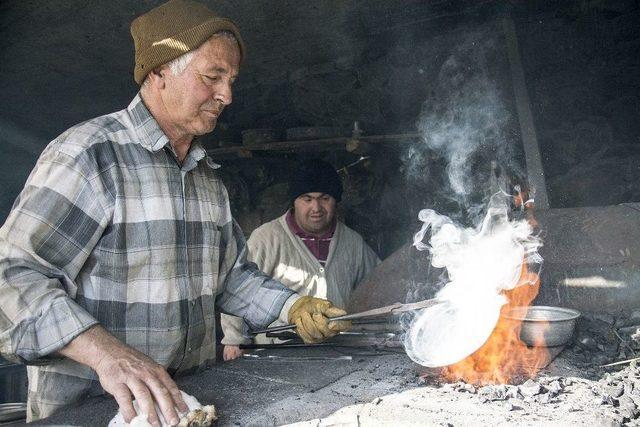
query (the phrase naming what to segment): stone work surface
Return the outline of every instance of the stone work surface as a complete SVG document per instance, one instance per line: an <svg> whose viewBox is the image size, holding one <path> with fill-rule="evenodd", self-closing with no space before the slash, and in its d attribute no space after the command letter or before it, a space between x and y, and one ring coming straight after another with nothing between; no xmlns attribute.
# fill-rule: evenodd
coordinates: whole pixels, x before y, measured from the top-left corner
<svg viewBox="0 0 640 427"><path fill-rule="evenodd" d="M396 363L380 364L371 377L365 379L357 387L388 385L389 394L377 396L364 402L346 406L327 417L291 424L297 426L369 425L424 425L447 426L486 425L541 426L546 425L623 426L640 425L640 368L635 361L607 368L602 365L621 358L635 355L640 348L640 321L640 312L623 317L588 313L583 317L573 343L534 378L516 377L508 384L479 385L462 382L445 382L436 370L413 366L398 367ZM337 392L320 390L318 397ZM398 383L398 375L405 380Z"/></svg>
<svg viewBox="0 0 640 427"><path fill-rule="evenodd" d="M507 384L471 384L460 381L445 381L438 371L416 365L398 348L384 346L352 348L335 346L325 347L254 350L251 357L218 364L203 372L178 379L180 388L207 404L214 403L220 412L219 426L259 426L295 423L300 426L371 425L424 425L447 426L490 425L534 426L553 425L594 425L601 426L640 425L640 368L633 361L610 367L602 366L624 358L633 358L640 350L640 312L625 316L617 316L585 313L571 343L545 368L532 379L518 374ZM118 408L113 399L104 397L93 399L79 407L44 420L36 425L97 425L108 422Z"/></svg>

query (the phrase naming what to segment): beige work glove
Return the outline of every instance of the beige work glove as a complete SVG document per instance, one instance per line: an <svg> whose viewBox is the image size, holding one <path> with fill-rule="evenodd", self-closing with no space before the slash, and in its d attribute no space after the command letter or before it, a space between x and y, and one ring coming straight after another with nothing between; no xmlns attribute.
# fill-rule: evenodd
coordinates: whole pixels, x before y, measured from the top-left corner
<svg viewBox="0 0 640 427"><path fill-rule="evenodd" d="M352 325L350 321L329 321L328 317L334 317L345 315L345 311L334 306L330 301L318 298L307 296L303 296L294 303L289 312L289 323L294 323L296 326L296 332L302 338L305 343L317 343L336 335L338 332L350 330Z"/></svg>

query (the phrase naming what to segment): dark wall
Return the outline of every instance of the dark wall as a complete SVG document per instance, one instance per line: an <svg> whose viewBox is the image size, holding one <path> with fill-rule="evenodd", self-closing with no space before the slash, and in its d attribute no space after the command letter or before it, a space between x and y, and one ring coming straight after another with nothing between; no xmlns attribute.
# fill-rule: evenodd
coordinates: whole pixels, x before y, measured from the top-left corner
<svg viewBox="0 0 640 427"><path fill-rule="evenodd" d="M601 206L640 201L640 189L637 184L640 177L640 31L640 7L638 1L584 1L580 2L551 2L543 8L531 7L517 8L516 18L519 23L520 45L544 163L552 207Z"/></svg>
<svg viewBox="0 0 640 427"><path fill-rule="evenodd" d="M509 65L501 22L508 15L514 20L552 207L568 207L640 201L635 183L640 177L638 143L640 21L638 1L380 1L226 1L204 1L239 24L249 51L236 87L233 105L226 110L218 129L204 140L208 146L240 144L242 130L268 127L281 131L298 126L335 126L347 133L356 119L367 134L402 133L421 129L430 135L447 130L448 123L467 124L469 139L478 145L465 164L472 202L478 203L489 189L490 161L495 159L510 176L521 177L525 170ZM50 139L77 122L125 107L137 89L132 76L133 48L128 29L132 17L162 2L121 0L107 2L71 0L53 2L8 0L0 2L0 91L0 168L3 172L0 199L0 222L5 218L39 152ZM405 243L417 227L416 211L427 206L465 216L458 197L453 197L446 173L451 154L446 148L420 145L376 148L366 154L369 159L343 170L349 196L342 205L345 220L363 233L382 255ZM282 204L283 185L300 153L243 159L217 158L225 167L235 212L245 220L248 230L287 207ZM358 161L361 155L338 151L318 153L341 169Z"/></svg>

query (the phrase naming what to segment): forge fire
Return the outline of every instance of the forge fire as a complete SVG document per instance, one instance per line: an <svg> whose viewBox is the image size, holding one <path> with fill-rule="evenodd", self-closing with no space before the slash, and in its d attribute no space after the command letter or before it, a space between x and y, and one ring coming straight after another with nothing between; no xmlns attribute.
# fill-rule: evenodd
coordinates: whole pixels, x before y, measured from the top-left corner
<svg viewBox="0 0 640 427"><path fill-rule="evenodd" d="M435 296L441 303L416 314L412 320L405 341L408 355L416 362L429 367L447 367L442 371L445 378L456 380L461 379L473 383L507 383L512 375L525 370L530 377L544 364L547 358L543 342L534 343L532 349L520 340L520 320L502 315L517 307L529 306L537 294L540 284L539 277L531 268L538 268L543 260L537 252L542 243L527 220L510 220L507 195L499 193L491 198L486 215L478 228L466 228L458 226L450 219L431 210L423 210L419 215L424 225L414 238L414 245L420 250L428 250L433 267L446 267L447 281ZM431 233L428 245L422 242L427 232Z"/></svg>

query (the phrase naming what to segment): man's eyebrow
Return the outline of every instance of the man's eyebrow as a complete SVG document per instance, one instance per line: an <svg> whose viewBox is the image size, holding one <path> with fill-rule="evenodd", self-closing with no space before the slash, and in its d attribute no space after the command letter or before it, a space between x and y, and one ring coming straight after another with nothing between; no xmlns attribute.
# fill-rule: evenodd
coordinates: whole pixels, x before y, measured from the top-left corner
<svg viewBox="0 0 640 427"><path fill-rule="evenodd" d="M207 73L216 73L225 75L230 74L231 74L229 70L228 68L222 67L213 67L206 70ZM237 74L234 74L230 76L232 77L230 78L237 78Z"/></svg>

